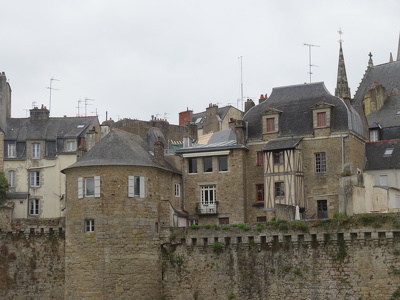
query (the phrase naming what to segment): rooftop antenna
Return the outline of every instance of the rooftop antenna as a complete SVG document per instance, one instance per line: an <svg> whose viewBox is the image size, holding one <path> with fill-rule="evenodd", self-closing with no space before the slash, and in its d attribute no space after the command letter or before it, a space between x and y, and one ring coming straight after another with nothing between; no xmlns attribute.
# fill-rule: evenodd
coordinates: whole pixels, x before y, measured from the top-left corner
<svg viewBox="0 0 400 300"><path fill-rule="evenodd" d="M243 110L243 75L242 60L243 56L239 56L238 59L240 59L240 77L241 83L240 87L241 91L240 103L240 107L239 108L239 103L237 104L238 108L238 109Z"/></svg>
<svg viewBox="0 0 400 300"><path fill-rule="evenodd" d="M50 90L49 108L49 111L51 111L51 106L52 94L52 90L59 90L52 87L52 82L55 81L61 81L52 77L50 80L50 85L49 87L45 87Z"/></svg>
<svg viewBox="0 0 400 300"><path fill-rule="evenodd" d="M312 66L317 67L316 65L312 65L311 60L311 47L319 47L321 46L310 44L304 43L304 45L309 47L309 70L308 74L310 75L310 83L312 82L311 77L313 73L312 72Z"/></svg>
<svg viewBox="0 0 400 300"><path fill-rule="evenodd" d="M89 101L94 101L94 99L85 98L84 100L85 104L85 116L87 116L87 105L92 105L87 102Z"/></svg>
<svg viewBox="0 0 400 300"><path fill-rule="evenodd" d="M33 101L32 104L32 108L34 108L38 106L36 101Z"/></svg>
<svg viewBox="0 0 400 300"><path fill-rule="evenodd" d="M84 102L84 100L79 99L78 102L78 107L77 105L78 111L78 115L77 115L79 118L80 114L80 103Z"/></svg>

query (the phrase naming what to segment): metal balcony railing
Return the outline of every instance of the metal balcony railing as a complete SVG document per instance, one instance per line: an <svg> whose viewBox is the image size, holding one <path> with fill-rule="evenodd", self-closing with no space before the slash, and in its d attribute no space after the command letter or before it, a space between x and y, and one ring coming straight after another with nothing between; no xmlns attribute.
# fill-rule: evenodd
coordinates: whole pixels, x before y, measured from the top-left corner
<svg viewBox="0 0 400 300"><path fill-rule="evenodd" d="M197 203L196 206L196 211L198 215L207 215L218 214L218 203L216 202L212 204L207 204Z"/></svg>

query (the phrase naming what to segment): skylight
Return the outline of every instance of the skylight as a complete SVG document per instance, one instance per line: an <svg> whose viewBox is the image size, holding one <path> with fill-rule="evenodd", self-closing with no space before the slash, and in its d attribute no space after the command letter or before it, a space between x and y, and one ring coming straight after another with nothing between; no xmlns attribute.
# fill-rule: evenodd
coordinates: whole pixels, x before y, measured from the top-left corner
<svg viewBox="0 0 400 300"><path fill-rule="evenodd" d="M394 148L386 148L384 155L385 156L391 156L393 152Z"/></svg>
<svg viewBox="0 0 400 300"><path fill-rule="evenodd" d="M83 125L78 125L77 128L83 128L85 126Z"/></svg>

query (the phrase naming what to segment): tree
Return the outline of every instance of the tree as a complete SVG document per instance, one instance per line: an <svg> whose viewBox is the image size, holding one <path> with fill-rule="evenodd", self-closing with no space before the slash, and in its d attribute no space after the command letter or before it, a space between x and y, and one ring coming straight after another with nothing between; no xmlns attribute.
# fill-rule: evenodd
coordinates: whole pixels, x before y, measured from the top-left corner
<svg viewBox="0 0 400 300"><path fill-rule="evenodd" d="M4 172L0 172L0 204L1 206L4 202L6 198L6 193L8 189L9 186L5 175Z"/></svg>

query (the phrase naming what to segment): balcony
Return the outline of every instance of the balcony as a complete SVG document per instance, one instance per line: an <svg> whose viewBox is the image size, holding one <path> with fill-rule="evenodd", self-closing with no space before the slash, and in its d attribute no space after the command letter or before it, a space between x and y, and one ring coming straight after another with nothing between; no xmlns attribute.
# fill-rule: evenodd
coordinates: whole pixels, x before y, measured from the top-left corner
<svg viewBox="0 0 400 300"><path fill-rule="evenodd" d="M197 203L196 206L196 211L198 215L213 215L218 214L218 202L216 202L212 204L207 204Z"/></svg>

